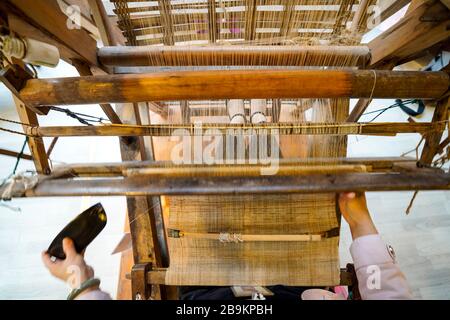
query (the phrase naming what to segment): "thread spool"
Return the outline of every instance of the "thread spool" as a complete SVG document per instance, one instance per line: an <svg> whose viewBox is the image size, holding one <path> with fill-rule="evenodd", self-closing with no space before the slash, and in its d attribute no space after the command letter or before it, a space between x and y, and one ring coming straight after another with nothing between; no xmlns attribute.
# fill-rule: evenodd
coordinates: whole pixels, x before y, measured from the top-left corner
<svg viewBox="0 0 450 320"><path fill-rule="evenodd" d="M32 39L26 38L20 38L9 36L1 36L2 46L2 51L5 56L9 58L13 57L21 60L27 63L54 68L58 65L60 57L58 48L52 45Z"/></svg>

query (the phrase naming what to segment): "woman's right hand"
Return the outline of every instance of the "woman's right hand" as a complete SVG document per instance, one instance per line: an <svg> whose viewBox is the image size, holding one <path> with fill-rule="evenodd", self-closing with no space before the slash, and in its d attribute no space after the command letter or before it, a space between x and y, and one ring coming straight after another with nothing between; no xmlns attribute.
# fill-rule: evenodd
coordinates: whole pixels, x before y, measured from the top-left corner
<svg viewBox="0 0 450 320"><path fill-rule="evenodd" d="M367 206L365 195L364 193L347 192L339 194L339 204L341 212L344 218L347 222L349 224L353 239L367 235L374 234L378 233L369 213Z"/></svg>

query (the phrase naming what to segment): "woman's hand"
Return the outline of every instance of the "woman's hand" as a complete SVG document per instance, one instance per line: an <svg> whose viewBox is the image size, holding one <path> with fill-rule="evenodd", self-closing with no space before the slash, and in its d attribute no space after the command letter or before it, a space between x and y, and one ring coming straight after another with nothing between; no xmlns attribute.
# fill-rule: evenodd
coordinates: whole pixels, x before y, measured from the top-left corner
<svg viewBox="0 0 450 320"><path fill-rule="evenodd" d="M343 216L349 225L352 234L352 238L355 239L362 236L378 233L368 210L365 195L364 193L347 192L349 193L341 193L339 196L339 204L341 212Z"/></svg>
<svg viewBox="0 0 450 320"><path fill-rule="evenodd" d="M63 241L63 250L66 256L66 259L62 260L57 259L53 261L47 252L42 252L42 261L53 276L68 283L73 288L78 288L85 281L93 277L94 273L93 268L87 265L84 259L84 253L80 254L76 251L73 241L69 238L65 238ZM99 288L90 288L91 291Z"/></svg>

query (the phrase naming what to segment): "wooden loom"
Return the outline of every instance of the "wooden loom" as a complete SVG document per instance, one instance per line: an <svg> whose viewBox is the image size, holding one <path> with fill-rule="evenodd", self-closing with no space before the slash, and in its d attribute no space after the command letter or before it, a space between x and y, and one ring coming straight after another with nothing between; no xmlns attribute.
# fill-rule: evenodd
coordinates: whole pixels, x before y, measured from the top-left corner
<svg viewBox="0 0 450 320"><path fill-rule="evenodd" d="M86 1L8 0L0 4L1 20L14 33L57 45L63 58L78 69L80 78L32 79L25 74L5 72L1 78L16 95L17 108L37 171L45 175L33 189L13 190L14 196L126 195L133 246L134 265L130 274L133 298L174 298L173 285L334 285L340 282L338 250L339 214L336 209L335 192L347 191L444 190L450 189L450 174L431 167L434 157L447 146L440 143L448 120L449 72L409 72L391 71L395 66L448 47L450 14L445 1L412 0L404 19L364 47L358 45L370 15L368 9L374 1L360 0L313 1L308 4L333 6L313 14L305 1L210 1L188 4L156 1L154 6L129 6L127 0L111 0L118 18L117 25L107 16L101 0ZM193 118L216 123L204 124L201 130L279 130L283 157L278 174L273 176L258 175L264 165L170 165L168 138L177 128L196 135ZM77 164L51 170L42 138L67 136L119 136L123 163ZM346 135L353 134L394 136L398 133L419 133L425 138L425 145L418 162L409 158L346 158ZM431 123L358 123L372 98L422 98L437 106ZM104 126L40 127L35 114L47 114L51 105L99 104L112 123ZM258 99L269 99L268 124L232 125L223 121L226 110L222 99ZM331 118L309 123L293 115L318 106L311 105L311 98L330 99ZM71 30L64 27L67 19L60 7L62 3L82 5L82 28ZM380 19L386 19L411 1L385 1ZM98 32L105 46L98 49L91 35ZM179 122L174 122L169 112L174 106L179 108ZM361 99L349 115L349 98ZM331 66L337 69L304 69L305 66ZM305 151L305 135L310 136L311 146ZM169 221L163 221L167 206L170 210ZM194 46L189 41L199 41L204 45ZM230 21L232 25L223 25L224 19ZM109 103L118 103L115 111Z"/></svg>

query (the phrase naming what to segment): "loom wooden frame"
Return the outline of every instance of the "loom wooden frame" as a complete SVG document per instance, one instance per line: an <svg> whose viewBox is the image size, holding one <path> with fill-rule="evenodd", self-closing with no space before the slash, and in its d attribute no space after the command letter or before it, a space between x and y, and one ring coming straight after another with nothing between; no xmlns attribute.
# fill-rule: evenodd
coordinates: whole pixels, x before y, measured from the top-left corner
<svg viewBox="0 0 450 320"><path fill-rule="evenodd" d="M74 165L64 168L82 178L60 178L43 181L33 190L26 191L25 196L105 195L126 194L129 214L132 218L139 209L152 209L153 197L162 194L186 194L194 191L203 194L219 194L219 186L225 186L228 193L234 193L235 185L239 186L238 192L306 192L327 190L333 192L353 190L450 190L449 174L421 167L429 167L434 157L442 148L440 141L444 127L439 125L437 131L425 136L426 144L417 166L415 160L385 158L358 160L340 159L339 164L359 164L372 167L369 172L265 177L261 178L249 177L220 179L214 178L204 178L203 182L210 182L208 189L201 180L188 177L155 181L123 174L128 170L143 170L157 166L148 155L153 150L148 150L139 136L120 139L123 160L135 160L118 164ZM156 101L178 99L186 102L190 99L229 98L263 98L317 97L323 94L296 87L289 91L267 94L267 90L257 88L246 93L222 92L218 95L191 95L192 87L173 95L167 89L159 96L134 94L129 97L109 91L102 96L92 94L98 84L104 85L116 81L119 87L132 79L149 80L153 75L122 76L114 75L89 76L88 69L83 77L72 79L30 80L26 89L19 94L25 104L17 99L21 120L42 131L48 130L39 126L35 112L26 105L41 107L59 103L65 104ZM8 13L13 30L24 36L30 36L57 45L66 61L80 61L89 69L97 66L99 61L109 66L125 64L124 57L131 56L128 48L110 48L100 49L97 55L95 46L84 29L69 35L64 25L66 18L50 0L37 0L30 4L20 0L8 0L0 8L16 8ZM433 124L448 119L448 73L433 74L432 79L427 77L432 73L417 73L412 77L398 77L398 83L389 78L399 74L388 71L375 71L379 80L385 84L375 86L374 71L345 72L337 73L330 85L341 86L342 91L333 91L332 97L364 97L349 121L357 121L372 98L383 97L379 91L387 90L389 97L422 98L439 100L433 119ZM401 21L389 31L387 41L381 36L368 44L375 56L371 61L370 67L376 69L392 69L396 64L407 61L438 45L448 37L449 30L441 28L447 22L428 23L421 18L432 10L442 9L442 4L424 0L419 0ZM167 298L169 289L163 286L163 260L160 243L157 239L157 212L151 211L145 223L132 229L135 264L131 273L133 299L139 293L144 299L152 295L150 288L154 285L156 298ZM95 5L94 18L106 45L113 46L125 42L106 15L100 1L90 0L91 6ZM30 148L37 169L45 173L49 173L45 150ZM164 43L169 46L174 40L170 17L166 9ZM174 77L183 76L182 81L193 81L201 75L175 72L169 75ZM271 70L247 73L232 72L236 77L247 76L246 81L258 73L271 76ZM297 72L298 80L311 81L310 77L299 71L282 70L280 74L284 77L292 72ZM122 115L115 115L107 104L103 108L117 124L124 119ZM134 117L123 122L139 124L141 115L139 108L134 108ZM141 55L149 49L143 48L134 62L125 62L132 65L145 65ZM212 43L218 39L215 20L208 35ZM137 44L133 29L122 32L129 37L127 44ZM55 24L45 21L47 12L54 10ZM246 36L250 39L255 36L254 21L247 21L252 27ZM53 137L63 136L65 128L54 128ZM398 87L405 89L400 94L394 87L407 78L411 81ZM209 2L208 15L216 19L214 7ZM216 81L224 80L217 75L224 72L206 71L207 75L216 75ZM386 53L380 43L394 45L392 50ZM407 43L398 41L404 33L409 35ZM429 84L433 90L424 93L420 88ZM417 124L400 124L404 128L413 129ZM117 128L110 128L110 134L121 135ZM276 90L283 90L287 81L277 86ZM360 25L362 18L354 19L354 26ZM145 235L149 237L146 244L139 240ZM285 24L281 29L282 33L290 32ZM319 72L318 77L332 74L327 72ZM52 94L52 89L58 89L59 97ZM101 179L87 180L82 177L96 177ZM90 45L78 47L83 40ZM159 85L165 85L169 79L165 78ZM160 1L160 6L167 6L166 1ZM434 37L427 37L427 32L433 32ZM160 50L154 49L156 55L162 55ZM169 53L176 56L176 52L169 48ZM84 90L79 83L88 83ZM358 85L355 79L362 80L362 85ZM361 54L361 62L368 58ZM95 136L97 129L89 129ZM30 12L38 12L32 18ZM430 124L418 124L419 128ZM147 195L144 199L135 195ZM381 13L389 16L394 12ZM137 133L128 131L127 136ZM67 88L68 94L61 94ZM232 84L244 83L239 80Z"/></svg>

